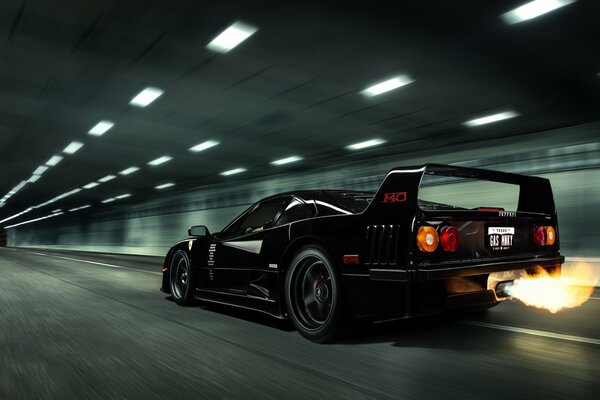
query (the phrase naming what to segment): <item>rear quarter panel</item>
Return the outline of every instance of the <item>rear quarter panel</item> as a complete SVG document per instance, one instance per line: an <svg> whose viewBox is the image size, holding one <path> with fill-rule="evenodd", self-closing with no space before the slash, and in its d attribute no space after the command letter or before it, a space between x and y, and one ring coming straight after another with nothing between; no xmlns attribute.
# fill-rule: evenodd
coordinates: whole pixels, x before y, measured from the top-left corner
<svg viewBox="0 0 600 400"><path fill-rule="evenodd" d="M297 252L303 245L312 244L318 244L325 249L340 274L343 297L352 314L358 318L374 317L379 320L404 315L406 311L406 283L400 282L383 282L371 280L370 273L370 266L363 262L365 251L366 235L369 218L361 213L356 215L344 215L321 217L297 223L290 227L290 235L292 239L291 254ZM343 259L344 255L359 255L361 261L357 264L344 264ZM288 266L286 263L286 269L281 271L282 283ZM286 258L291 261L291 255ZM402 258L406 258L405 253Z"/></svg>

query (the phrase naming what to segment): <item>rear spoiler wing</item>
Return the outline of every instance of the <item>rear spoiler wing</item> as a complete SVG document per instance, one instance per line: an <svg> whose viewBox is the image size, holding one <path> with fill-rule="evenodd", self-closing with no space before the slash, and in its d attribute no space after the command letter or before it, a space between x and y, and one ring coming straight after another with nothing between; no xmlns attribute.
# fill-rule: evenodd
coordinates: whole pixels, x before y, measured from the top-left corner
<svg viewBox="0 0 600 400"><path fill-rule="evenodd" d="M364 212L365 214L380 215L383 220L389 220L393 216L398 216L393 220L407 220L401 216L412 218L417 207L418 192L424 174L482 180L512 184L519 186L518 212L528 212L552 215L556 213L552 190L549 180L544 178L527 176L518 174L481 169L437 164L425 164L418 166L393 168L388 173L373 198L371 203Z"/></svg>

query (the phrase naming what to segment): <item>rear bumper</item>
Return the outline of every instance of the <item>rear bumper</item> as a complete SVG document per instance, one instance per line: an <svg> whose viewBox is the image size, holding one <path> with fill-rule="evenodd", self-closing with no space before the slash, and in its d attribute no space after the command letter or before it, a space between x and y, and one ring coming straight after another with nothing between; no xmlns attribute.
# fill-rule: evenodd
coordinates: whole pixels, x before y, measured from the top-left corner
<svg viewBox="0 0 600 400"><path fill-rule="evenodd" d="M419 266L415 270L389 269L371 269L369 276L371 281L384 281L399 282L418 281L429 281L488 274L496 272L519 270L533 268L537 266L547 268L559 266L564 263L564 256L553 256L551 257L542 257L507 261L507 260L478 263L460 264L448 264L432 266Z"/></svg>
<svg viewBox="0 0 600 400"><path fill-rule="evenodd" d="M509 261L505 260L494 262L479 263L477 264L449 265L442 267L417 268L415 272L415 280L420 281L438 280L459 277L464 277L476 275L489 274L495 272L509 271L539 267L554 267L559 266L564 263L564 256L553 256L547 257L531 258L523 260L514 260Z"/></svg>
<svg viewBox="0 0 600 400"><path fill-rule="evenodd" d="M493 306L503 299L498 298L495 292L496 286L500 281L517 279L522 274L537 268L542 268L550 272L559 270L565 258L561 256L552 256L548 257L534 257L516 260L488 261L473 263L434 265L417 265L414 270L371 269L369 275L362 278L369 281L369 299L354 294L363 292L364 280L360 286L356 281L349 299L361 304L353 306L354 311L362 311L355 314L370 314L375 321L436 314L452 309L475 309Z"/></svg>

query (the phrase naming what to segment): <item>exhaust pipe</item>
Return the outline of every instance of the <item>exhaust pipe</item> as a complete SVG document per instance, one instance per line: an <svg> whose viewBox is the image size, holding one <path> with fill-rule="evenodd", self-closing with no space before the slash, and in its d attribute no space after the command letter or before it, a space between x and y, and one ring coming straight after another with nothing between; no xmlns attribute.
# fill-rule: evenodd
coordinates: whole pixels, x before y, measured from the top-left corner
<svg viewBox="0 0 600 400"><path fill-rule="evenodd" d="M509 294L510 289L512 286L514 281L512 280L508 280L510 281L505 281L499 282L496 286L495 292L497 297L500 298L506 298L510 297L510 292Z"/></svg>

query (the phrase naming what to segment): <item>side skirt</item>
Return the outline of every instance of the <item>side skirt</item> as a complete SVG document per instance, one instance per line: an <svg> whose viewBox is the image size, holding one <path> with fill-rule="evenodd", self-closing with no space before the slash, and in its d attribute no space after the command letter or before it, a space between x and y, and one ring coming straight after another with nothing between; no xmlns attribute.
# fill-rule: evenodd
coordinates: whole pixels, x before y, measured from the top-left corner
<svg viewBox="0 0 600 400"><path fill-rule="evenodd" d="M196 289L194 293L194 297L199 300L218 304L231 306L259 312L269 315L278 319L288 319L282 315L280 305L275 300L262 298L240 294L227 293L203 289Z"/></svg>

